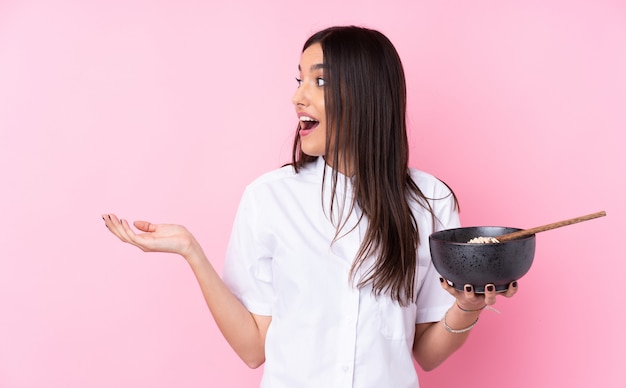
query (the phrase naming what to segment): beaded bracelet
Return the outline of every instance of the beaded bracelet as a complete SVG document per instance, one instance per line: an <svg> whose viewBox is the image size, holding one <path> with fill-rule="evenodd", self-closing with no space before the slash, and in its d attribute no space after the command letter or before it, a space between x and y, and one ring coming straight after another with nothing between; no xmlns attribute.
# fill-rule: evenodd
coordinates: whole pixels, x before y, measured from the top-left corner
<svg viewBox="0 0 626 388"><path fill-rule="evenodd" d="M461 329L454 329L450 327L447 323L446 318L449 311L448 309L444 315L443 322L444 328L449 332L455 334L459 334L467 332L471 330L478 322L479 318L477 317L475 321L472 324L465 328Z"/></svg>
<svg viewBox="0 0 626 388"><path fill-rule="evenodd" d="M460 306L457 300L456 304L459 309L464 312L476 312L484 310L488 305L486 304L482 307L478 309L466 309Z"/></svg>

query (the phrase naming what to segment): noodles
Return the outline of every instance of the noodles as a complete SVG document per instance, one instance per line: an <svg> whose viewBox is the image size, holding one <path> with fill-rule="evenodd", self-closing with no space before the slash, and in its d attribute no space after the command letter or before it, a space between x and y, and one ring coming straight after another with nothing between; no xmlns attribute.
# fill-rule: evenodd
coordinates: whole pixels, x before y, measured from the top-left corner
<svg viewBox="0 0 626 388"><path fill-rule="evenodd" d="M499 243L499 241L494 237L475 237L468 241L468 243L477 243L481 244L492 243Z"/></svg>

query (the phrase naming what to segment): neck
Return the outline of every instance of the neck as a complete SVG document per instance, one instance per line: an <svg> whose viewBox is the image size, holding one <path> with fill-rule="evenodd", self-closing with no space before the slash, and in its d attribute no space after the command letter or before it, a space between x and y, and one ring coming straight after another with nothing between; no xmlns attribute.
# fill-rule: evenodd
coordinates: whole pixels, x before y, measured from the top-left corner
<svg viewBox="0 0 626 388"><path fill-rule="evenodd" d="M354 169L352 163L349 163L340 156L336 162L333 155L326 155L322 158L324 158L326 164L335 170L344 175L350 177L354 175Z"/></svg>

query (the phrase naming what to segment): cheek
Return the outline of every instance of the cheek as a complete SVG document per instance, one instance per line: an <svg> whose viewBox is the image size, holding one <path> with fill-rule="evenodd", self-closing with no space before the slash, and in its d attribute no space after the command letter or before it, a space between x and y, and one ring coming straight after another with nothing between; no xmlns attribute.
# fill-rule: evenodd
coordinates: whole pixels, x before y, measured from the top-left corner
<svg viewBox="0 0 626 388"><path fill-rule="evenodd" d="M312 96L312 101L318 113L324 113L325 111L325 103L324 94L323 90L316 90L314 96Z"/></svg>
<svg viewBox="0 0 626 388"><path fill-rule="evenodd" d="M327 132L325 123L321 122L317 129L316 134L319 141L324 143L325 144L326 142Z"/></svg>

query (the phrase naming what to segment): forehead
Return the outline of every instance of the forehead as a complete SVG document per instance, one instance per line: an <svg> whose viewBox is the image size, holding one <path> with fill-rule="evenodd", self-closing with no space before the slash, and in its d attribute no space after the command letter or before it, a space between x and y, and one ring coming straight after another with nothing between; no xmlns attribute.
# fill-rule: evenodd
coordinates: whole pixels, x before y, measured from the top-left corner
<svg viewBox="0 0 626 388"><path fill-rule="evenodd" d="M321 45L319 43L315 43L304 50L301 56L299 67L299 71L311 71L318 70L323 68L323 53Z"/></svg>

